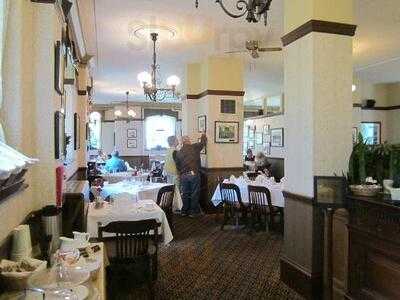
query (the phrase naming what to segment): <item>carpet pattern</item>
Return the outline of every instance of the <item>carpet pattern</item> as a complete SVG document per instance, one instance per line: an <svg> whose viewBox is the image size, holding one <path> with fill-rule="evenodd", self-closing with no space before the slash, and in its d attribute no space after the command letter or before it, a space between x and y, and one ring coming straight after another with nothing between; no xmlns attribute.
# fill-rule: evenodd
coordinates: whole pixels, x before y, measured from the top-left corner
<svg viewBox="0 0 400 300"><path fill-rule="evenodd" d="M175 217L174 241L168 246L160 247L159 277L156 287L156 299L303 299L279 280L279 259L282 248L282 235L259 233L254 233L250 235L244 231L237 231L230 229L220 230L220 222L216 222L215 216L207 215L197 219Z"/></svg>

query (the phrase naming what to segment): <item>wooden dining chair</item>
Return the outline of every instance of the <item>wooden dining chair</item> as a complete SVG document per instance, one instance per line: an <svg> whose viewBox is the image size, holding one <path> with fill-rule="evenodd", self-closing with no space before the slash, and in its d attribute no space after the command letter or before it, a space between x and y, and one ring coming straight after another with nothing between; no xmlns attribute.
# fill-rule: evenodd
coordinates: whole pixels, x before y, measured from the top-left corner
<svg viewBox="0 0 400 300"><path fill-rule="evenodd" d="M173 218L173 203L175 192L175 185L167 185L169 186L162 187L159 191L157 195L157 205L161 207L165 213L169 224L172 231L174 231Z"/></svg>
<svg viewBox="0 0 400 300"><path fill-rule="evenodd" d="M147 287L151 298L154 298L154 285L158 275L158 228L162 225L154 219L134 221L120 221L112 222L105 226L98 222L98 239L106 244L110 263L106 270L107 281L108 299L132 299L137 297L132 295L136 290L143 287ZM112 234L105 238L104 233Z"/></svg>
<svg viewBox="0 0 400 300"><path fill-rule="evenodd" d="M239 216L241 215L247 226L247 207L242 201L239 187L237 185L229 183L225 183L221 182L220 187L221 198L223 205L223 214L224 212L223 222L221 226L222 231L229 220L234 219L235 223L235 228L239 230Z"/></svg>
<svg viewBox="0 0 400 300"><path fill-rule="evenodd" d="M263 186L254 186L248 185L249 200L250 206L249 208L251 217L251 230L255 229L255 225L257 225L262 229L266 231L270 228L272 229L276 229L275 224L275 217L279 216L283 221L283 212L281 208L276 207L272 205L271 196L270 192L268 188Z"/></svg>

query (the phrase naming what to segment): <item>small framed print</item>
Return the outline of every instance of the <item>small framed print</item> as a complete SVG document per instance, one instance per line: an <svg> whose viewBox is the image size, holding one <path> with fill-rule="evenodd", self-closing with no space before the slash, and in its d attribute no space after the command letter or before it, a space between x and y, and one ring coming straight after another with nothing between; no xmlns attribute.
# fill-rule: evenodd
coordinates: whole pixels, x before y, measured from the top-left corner
<svg viewBox="0 0 400 300"><path fill-rule="evenodd" d="M128 139L127 142L127 148L137 148L137 139Z"/></svg>
<svg viewBox="0 0 400 300"><path fill-rule="evenodd" d="M201 133L206 133L207 128L206 115L200 115L202 116L198 116L198 132Z"/></svg>
<svg viewBox="0 0 400 300"><path fill-rule="evenodd" d="M271 147L284 147L284 129L282 128L275 128L270 130L271 134Z"/></svg>
<svg viewBox="0 0 400 300"><path fill-rule="evenodd" d="M233 122L215 121L215 143L239 143L239 122Z"/></svg>
<svg viewBox="0 0 400 300"><path fill-rule="evenodd" d="M127 129L127 138L130 139L134 138L135 140L137 137L137 130L135 129Z"/></svg>
<svg viewBox="0 0 400 300"><path fill-rule="evenodd" d="M76 150L80 149L80 136L81 138L80 129L80 117L76 112L74 115L74 150Z"/></svg>
<svg viewBox="0 0 400 300"><path fill-rule="evenodd" d="M62 42L63 41L56 41L54 48L55 55L54 72L54 85L55 89L59 95L63 95L64 93L64 83L65 61L65 53L64 46Z"/></svg>

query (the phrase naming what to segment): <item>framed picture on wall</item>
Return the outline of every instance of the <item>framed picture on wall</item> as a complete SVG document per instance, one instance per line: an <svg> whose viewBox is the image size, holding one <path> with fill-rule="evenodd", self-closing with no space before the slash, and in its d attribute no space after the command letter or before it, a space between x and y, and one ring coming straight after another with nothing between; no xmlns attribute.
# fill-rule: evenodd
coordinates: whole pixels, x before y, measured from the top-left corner
<svg viewBox="0 0 400 300"><path fill-rule="evenodd" d="M127 142L127 148L137 148L137 139L128 139Z"/></svg>
<svg viewBox="0 0 400 300"><path fill-rule="evenodd" d="M206 119L206 115L200 115L202 116L198 116L198 132L201 133L206 133L207 127Z"/></svg>
<svg viewBox="0 0 400 300"><path fill-rule="evenodd" d="M65 125L65 116L62 112L58 111L56 111L54 117L54 135L55 155L55 159L63 159L65 158L66 150L66 146Z"/></svg>
<svg viewBox="0 0 400 300"><path fill-rule="evenodd" d="M65 62L64 47L61 41L56 41L55 48L55 60L54 81L54 85L55 89L59 95L63 95L64 93L64 82Z"/></svg>
<svg viewBox="0 0 400 300"><path fill-rule="evenodd" d="M74 115L74 150L76 150L80 149L80 137L81 139L80 130L80 117L76 112Z"/></svg>
<svg viewBox="0 0 400 300"><path fill-rule="evenodd" d="M215 143L239 143L239 122L231 122L219 121L215 121Z"/></svg>
<svg viewBox="0 0 400 300"><path fill-rule="evenodd" d="M132 138L136 139L137 137L137 130L132 128L131 129L127 129L127 138L130 139Z"/></svg>
<svg viewBox="0 0 400 300"><path fill-rule="evenodd" d="M278 96L272 97L268 97L266 100L266 115L269 116L280 115L284 113L284 95L280 95Z"/></svg>
<svg viewBox="0 0 400 300"><path fill-rule="evenodd" d="M275 129L271 129L271 147L284 147L284 129L282 128L273 128Z"/></svg>

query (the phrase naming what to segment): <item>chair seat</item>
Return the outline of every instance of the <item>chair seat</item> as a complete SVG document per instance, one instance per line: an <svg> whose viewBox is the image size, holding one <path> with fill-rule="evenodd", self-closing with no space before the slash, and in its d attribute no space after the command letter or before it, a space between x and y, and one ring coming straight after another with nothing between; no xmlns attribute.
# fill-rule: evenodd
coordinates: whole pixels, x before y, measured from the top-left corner
<svg viewBox="0 0 400 300"><path fill-rule="evenodd" d="M106 267L107 281L107 285L111 288L109 289L115 291L118 290L122 290L127 291L131 289L142 285L147 282L152 280L151 256L147 255L145 255L132 258L121 259L119 258L110 258L110 265Z"/></svg>

